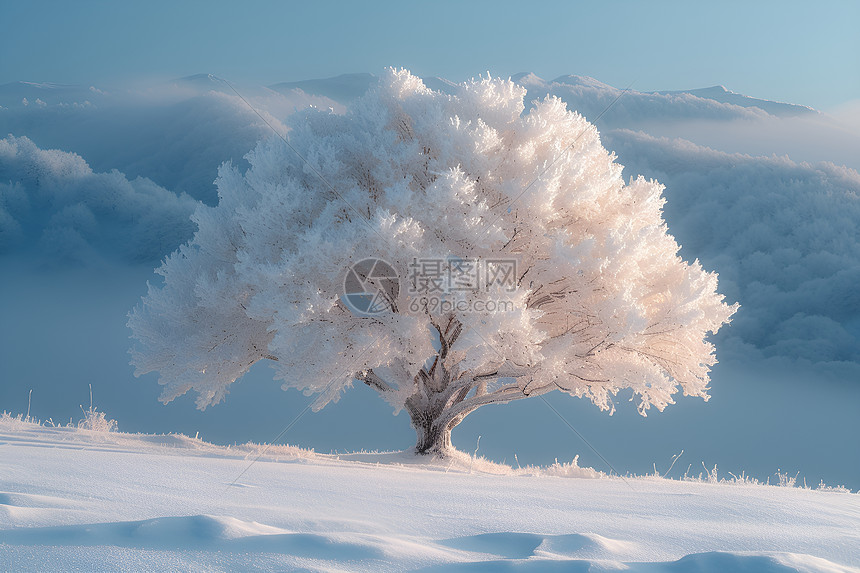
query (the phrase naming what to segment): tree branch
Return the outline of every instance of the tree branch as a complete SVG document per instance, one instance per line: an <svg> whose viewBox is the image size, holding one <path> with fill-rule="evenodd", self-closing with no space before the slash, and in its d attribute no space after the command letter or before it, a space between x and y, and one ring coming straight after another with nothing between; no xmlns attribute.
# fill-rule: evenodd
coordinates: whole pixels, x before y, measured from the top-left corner
<svg viewBox="0 0 860 573"><path fill-rule="evenodd" d="M498 389L492 392L474 396L467 398L448 409L445 418L449 421L464 417L469 413L482 406L494 403L504 403L519 399L537 395L536 393L525 394L521 388L515 384L511 384Z"/></svg>
<svg viewBox="0 0 860 573"><path fill-rule="evenodd" d="M375 373L371 370L367 370L367 371L356 373L355 378L381 393L394 391L393 388L383 380Z"/></svg>

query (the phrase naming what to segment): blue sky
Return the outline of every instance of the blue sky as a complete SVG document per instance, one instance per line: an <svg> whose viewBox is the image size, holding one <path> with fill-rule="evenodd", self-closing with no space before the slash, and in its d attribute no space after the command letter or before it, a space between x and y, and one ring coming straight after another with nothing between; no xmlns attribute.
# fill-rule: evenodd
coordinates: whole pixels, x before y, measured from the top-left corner
<svg viewBox="0 0 860 573"><path fill-rule="evenodd" d="M0 83L19 80L65 83L108 83L131 78L172 77L208 72L239 81L272 83L362 71L376 72L388 65L403 66L420 75L440 75L456 81L488 71L501 76L529 70L549 79L565 74L589 75L619 87L633 83L637 90L682 89L720 84L749 95L806 104L825 109L860 97L860 37L855 28L860 19L860 3L848 1L812 2L542 2L538 4L493 2L329 2L172 2L61 2L1 0L0 19L6 23L0 42Z"/></svg>

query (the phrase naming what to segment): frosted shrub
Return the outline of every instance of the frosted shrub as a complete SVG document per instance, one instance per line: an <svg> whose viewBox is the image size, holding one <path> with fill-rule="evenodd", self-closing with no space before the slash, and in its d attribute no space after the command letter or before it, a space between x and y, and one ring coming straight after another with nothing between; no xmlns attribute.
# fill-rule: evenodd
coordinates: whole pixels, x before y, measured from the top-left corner
<svg viewBox="0 0 860 573"><path fill-rule="evenodd" d="M778 485L782 487L795 487L797 484L797 479L799 475L799 471L793 476L785 472L780 471L782 470L777 470L776 475L778 479Z"/></svg>
<svg viewBox="0 0 860 573"><path fill-rule="evenodd" d="M105 412L99 412L93 404L93 399L92 384L89 385L90 399L90 404L88 409L85 411L81 405L81 409L85 417L77 423L77 428L98 432L114 432L118 430L118 425L116 421L111 419L107 419Z"/></svg>
<svg viewBox="0 0 860 573"><path fill-rule="evenodd" d="M21 430L27 428L29 425L40 422L29 417L29 416L25 418L23 414L13 415L9 412L3 411L0 415L0 425L11 430Z"/></svg>
<svg viewBox="0 0 860 573"><path fill-rule="evenodd" d="M709 369L717 361L707 333L716 332L735 311L717 292L717 276L679 258L679 247L662 220L662 186L641 177L624 184L621 167L601 145L597 129L555 97L540 100L525 114L524 89L507 80L483 79L462 84L452 96L432 91L408 72L392 70L344 115L313 110L290 116L290 145L275 138L262 142L247 157L252 167L244 174L228 163L218 173L219 206L198 208L194 216L198 229L193 239L167 258L157 272L164 277L130 314L136 374L159 371L165 403L193 389L199 408L222 401L231 385L257 361L270 360L283 385L315 396L314 409L323 408L356 380L378 391L396 410L406 409L418 434L416 452L443 454L450 449L450 431L477 407L560 391L592 400L602 410L614 411L613 397L622 389L632 388L640 413L667 407L676 392L707 399ZM436 261L446 277L464 261L486 270L496 261L514 261L516 272L507 283L477 284L446 290L440 304L429 304L407 288L409 271L417 260ZM372 285L385 312L358 312L345 295L345 275ZM377 276L366 260L381 261L402 280Z"/></svg>
<svg viewBox="0 0 860 573"><path fill-rule="evenodd" d="M559 463L557 458L553 464L544 468L537 469L536 474L543 475L558 477L575 478L584 478L593 479L605 477L607 475L588 467L580 467L578 464L578 455L569 463ZM519 471L518 473L528 472L533 468L529 467Z"/></svg>
<svg viewBox="0 0 860 573"><path fill-rule="evenodd" d="M116 421L111 419L107 419L105 413L97 411L94 407L84 411L84 418L78 422L77 428L98 432L114 432L118 430L118 425Z"/></svg>

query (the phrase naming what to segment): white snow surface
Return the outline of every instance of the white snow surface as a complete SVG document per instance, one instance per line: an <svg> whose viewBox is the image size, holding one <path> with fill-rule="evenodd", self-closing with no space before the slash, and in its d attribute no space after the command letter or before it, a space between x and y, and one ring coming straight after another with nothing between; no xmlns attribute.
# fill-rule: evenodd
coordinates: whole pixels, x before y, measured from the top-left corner
<svg viewBox="0 0 860 573"><path fill-rule="evenodd" d="M784 572L857 572L860 564L860 494L772 486L610 477L573 465L515 470L464 455L457 459L419 462L409 453L324 455L288 446L272 446L258 459L262 446L220 447L180 435L135 435L38 426L7 417L0 418L0 571L78 570L501 571Z"/></svg>

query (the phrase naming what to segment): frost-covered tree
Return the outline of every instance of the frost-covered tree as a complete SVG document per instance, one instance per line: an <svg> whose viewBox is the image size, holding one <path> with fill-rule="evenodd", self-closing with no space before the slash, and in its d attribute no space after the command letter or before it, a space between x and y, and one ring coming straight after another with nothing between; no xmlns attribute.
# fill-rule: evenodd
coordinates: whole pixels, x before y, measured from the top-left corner
<svg viewBox="0 0 860 573"><path fill-rule="evenodd" d="M314 409L322 408L357 380L378 391L397 411L407 410L417 434L416 452L442 454L451 447L450 431L477 407L560 391L590 399L603 410L614 410L613 395L631 388L643 416L652 405L662 411L677 391L706 398L710 367L717 361L706 334L716 332L735 311L716 291L717 276L682 260L662 217L661 185L640 178L625 184L615 158L601 146L597 129L555 97L538 101L524 114L524 89L508 81L487 78L462 84L452 96L432 91L408 72L392 70L344 115L318 111L297 112L290 120L289 144L276 138L262 142L247 156L252 167L244 174L227 164L218 173L218 207L200 207L194 216L199 231L157 270L164 278L130 314L136 374L159 371L165 403L193 389L200 408L223 400L229 386L258 361L270 360L284 386L317 396ZM516 261L514 280L447 291L441 305L410 292L408 274L416 260L438 261L447 271L463 262ZM344 296L344 276L355 263L359 277L375 285L385 304L386 312L356 312ZM361 266L366 258L386 261L401 277L400 289Z"/></svg>

